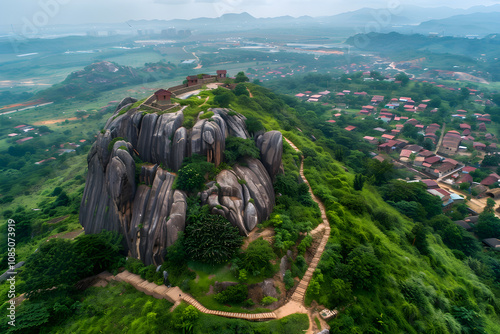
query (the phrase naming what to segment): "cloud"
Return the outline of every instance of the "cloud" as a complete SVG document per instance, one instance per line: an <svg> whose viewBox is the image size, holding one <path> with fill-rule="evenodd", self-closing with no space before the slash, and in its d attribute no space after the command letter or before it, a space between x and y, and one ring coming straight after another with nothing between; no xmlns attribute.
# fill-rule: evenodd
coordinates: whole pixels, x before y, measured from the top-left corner
<svg viewBox="0 0 500 334"><path fill-rule="evenodd" d="M365 7L378 8L386 8L391 3L398 1L404 6L409 4L432 7L441 6L459 7L463 8L478 5L489 5L500 2L500 0L479 0L473 3L469 0L444 0L437 2L433 0L420 0L417 4L416 0L362 0L354 1L332 0L192 0L64 0L57 15L50 16L49 24L75 24L99 22L122 22L132 19L160 19L208 17L216 17L228 13L236 13L247 12L256 17L273 17L287 15L298 17L303 15L316 16L323 16L332 15ZM24 18L31 20L44 9L39 4L52 2L48 0L34 0L12 1L3 0L0 13L0 25L22 25Z"/></svg>

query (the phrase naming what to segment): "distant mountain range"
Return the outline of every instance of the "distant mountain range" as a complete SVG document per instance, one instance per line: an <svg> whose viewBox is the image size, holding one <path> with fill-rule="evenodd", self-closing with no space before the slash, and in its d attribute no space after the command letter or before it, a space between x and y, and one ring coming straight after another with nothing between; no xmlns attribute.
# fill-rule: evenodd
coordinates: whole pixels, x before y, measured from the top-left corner
<svg viewBox="0 0 500 334"><path fill-rule="evenodd" d="M491 59L500 57L500 36L496 34L489 35L481 39L476 39L448 37L436 38L421 34L403 34L392 32L390 33L372 33L364 35L356 35L347 39L346 44L365 50L374 51L392 55L396 54L404 56L413 52L427 52L441 54L448 54L460 55L472 58L479 58L481 54L485 54ZM356 41L367 41L360 45Z"/></svg>
<svg viewBox="0 0 500 334"><path fill-rule="evenodd" d="M477 13L463 15L459 15L439 20L432 20L422 23L417 27L416 32L429 32L431 31L441 33L445 35L476 35L483 36L491 33L500 32L500 10L499 12Z"/></svg>
<svg viewBox="0 0 500 334"><path fill-rule="evenodd" d="M93 24L73 26L63 26L51 28L55 35L57 30L66 34L70 31L75 33L84 34L88 31L110 31L115 30L121 33L134 33L138 30L145 29L153 29L157 31L173 27L178 30L185 29L190 29L196 34L226 33L240 31L266 31L270 29L280 30L284 34L299 34L308 31L314 35L325 36L341 31L343 36L359 33L368 33L373 31L382 32L421 33L426 34L430 32L444 33L448 35L479 35L483 37L492 33L500 33L500 4L489 6L476 6L466 9L459 9L441 6L433 8L427 8L414 5L404 5L394 10L386 9L364 8L331 16L315 17L305 16L297 17L285 16L266 18L257 18L245 12L237 14L225 14L216 18L207 18L163 20L133 20L118 24ZM11 31L11 27L2 27L1 31L7 33Z"/></svg>
<svg viewBox="0 0 500 334"><path fill-rule="evenodd" d="M270 18L256 18L246 12L238 14L226 14L216 18L199 18L188 20L179 19L166 21L158 20L145 20L127 21L133 27L161 26L197 30L198 32L231 31L293 27L289 30L305 27L312 28L325 28L329 27L342 28L355 28L359 32L368 26L383 32L395 31L427 33L433 31L440 32L444 31L447 35L464 35L477 34L483 36L492 33L500 32L500 5L486 6L475 6L468 9L457 9L446 7L427 8L411 5L405 5L396 10L365 8L332 16L316 17L304 16L296 18L289 16L285 16Z"/></svg>

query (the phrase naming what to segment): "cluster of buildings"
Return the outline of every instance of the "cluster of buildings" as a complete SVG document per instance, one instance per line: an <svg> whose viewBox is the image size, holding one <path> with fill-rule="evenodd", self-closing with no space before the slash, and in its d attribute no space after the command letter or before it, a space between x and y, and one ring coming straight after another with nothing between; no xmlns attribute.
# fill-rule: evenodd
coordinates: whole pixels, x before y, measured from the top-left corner
<svg viewBox="0 0 500 334"><path fill-rule="evenodd" d="M271 69L271 67L253 68L251 72L246 73L247 77L254 80L258 80L261 82L274 79L280 78L284 78L289 76L293 76L296 73L301 73L305 72L305 66L298 66L295 68L289 68L281 66L276 69Z"/></svg>
<svg viewBox="0 0 500 334"><path fill-rule="evenodd" d="M331 92L327 90L314 94L312 91L306 91L303 93L299 93L294 96L296 97L305 100L308 102L321 102L322 99L330 94Z"/></svg>
<svg viewBox="0 0 500 334"><path fill-rule="evenodd" d="M451 209L454 204L460 204L464 202L465 198L455 193L442 189L436 181L431 179L426 179L418 181L409 181L412 182L422 182L427 188L427 192L432 195L440 198L442 202L443 210L445 212Z"/></svg>
<svg viewBox="0 0 500 334"><path fill-rule="evenodd" d="M35 129L33 126L27 125L22 124L15 127L14 128L16 132L15 132L8 134L8 137L11 138L16 137L22 134L26 134L30 132L30 131L34 131ZM29 136L16 140L16 144L21 144L34 138L33 136Z"/></svg>
<svg viewBox="0 0 500 334"><path fill-rule="evenodd" d="M150 109L154 111L164 111L175 107L176 105L172 103L171 98L182 94L202 88L206 84L225 81L227 78L227 70L217 70L215 75L204 74L199 76L195 75L187 76L185 82L181 85L175 86L168 89L159 89L144 102L140 107Z"/></svg>

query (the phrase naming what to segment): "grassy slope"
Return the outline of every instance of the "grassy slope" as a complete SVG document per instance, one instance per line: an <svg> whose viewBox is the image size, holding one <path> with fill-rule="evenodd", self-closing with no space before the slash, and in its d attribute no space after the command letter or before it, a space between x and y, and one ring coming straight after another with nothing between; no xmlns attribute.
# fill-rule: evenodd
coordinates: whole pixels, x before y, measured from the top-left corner
<svg viewBox="0 0 500 334"><path fill-rule="evenodd" d="M372 208L381 208L397 219L400 225L389 231L382 231L379 225L371 219L369 214L355 215L337 203L326 203L332 226L332 231L329 246L336 244L344 245L349 242L370 245L377 249L376 253L383 266L386 277L386 281L370 291L352 287L357 300L343 316L351 317L358 324L351 329L366 330L378 324L378 317L388 312L390 314L387 320L389 328L398 328L398 331L413 331L419 328L448 332L452 332L455 321L447 325L442 318L449 319L450 305L465 305L479 312L485 321L485 328L488 333L500 333L500 323L493 305L493 294L463 262L457 259L438 237L430 235L429 239L432 256L423 256L407 241L407 235L415 225L383 201L375 188L366 186L362 192L366 206ZM300 149L305 147L314 148L321 157L322 163L306 159L305 164L305 174L315 192L325 184L332 193L338 196L338 191L335 187L338 183L328 181L338 178L349 184L354 176L343 171L339 164L321 147L317 145L300 132L294 130L290 132L283 132L285 136L294 142ZM426 309L417 307L417 320L403 313L401 306L407 302L400 289L400 282L414 280L419 281L419 288L427 294L428 299L437 304ZM246 115L250 114L260 118L265 124L267 129L279 130L280 126L275 118L261 108L254 110L234 102L232 107ZM350 185L343 191L354 193ZM466 291L465 296L458 296L462 288ZM363 315L355 313L361 309ZM465 298L466 302L459 299Z"/></svg>
<svg viewBox="0 0 500 334"><path fill-rule="evenodd" d="M187 305L183 303L172 313L168 311L173 305L165 300L159 300L136 290L126 283L113 283L103 288L92 287L81 294L81 303L77 311L61 324L50 328L51 333L115 333L119 332L138 333L183 333L183 329L175 325L183 321L179 319ZM226 333L243 332L276 333L299 334L309 327L307 315L293 315L283 319L259 323L254 323L241 320L230 319L198 313L198 319L193 324L192 333Z"/></svg>

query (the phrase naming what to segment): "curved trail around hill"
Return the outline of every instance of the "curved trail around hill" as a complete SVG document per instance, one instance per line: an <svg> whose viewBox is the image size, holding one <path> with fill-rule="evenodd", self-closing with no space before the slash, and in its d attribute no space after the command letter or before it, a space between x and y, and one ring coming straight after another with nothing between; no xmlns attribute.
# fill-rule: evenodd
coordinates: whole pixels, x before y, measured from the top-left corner
<svg viewBox="0 0 500 334"><path fill-rule="evenodd" d="M318 247L314 250L314 256L306 272L293 293L291 297L284 305L272 312L255 314L226 312L207 309L189 294L185 293L178 287L172 287L160 286L142 279L139 275L133 274L127 271L122 272L114 276L108 273L102 273L100 278L108 282L112 280L128 282L138 290L159 299L167 299L174 304L173 309L183 301L197 308L200 312L224 317L255 321L260 321L284 318L292 314L299 313L308 314L310 324L307 333L313 333L314 322L311 310L307 309L304 304L305 293L327 243L330 233L330 225L327 219L324 205L313 193L308 181L304 175L302 162L300 168L300 176L309 187L309 191L313 199L318 205L321 213L322 223L315 228L310 234L313 236L322 234ZM299 149L288 139L284 138L295 151L299 152Z"/></svg>

